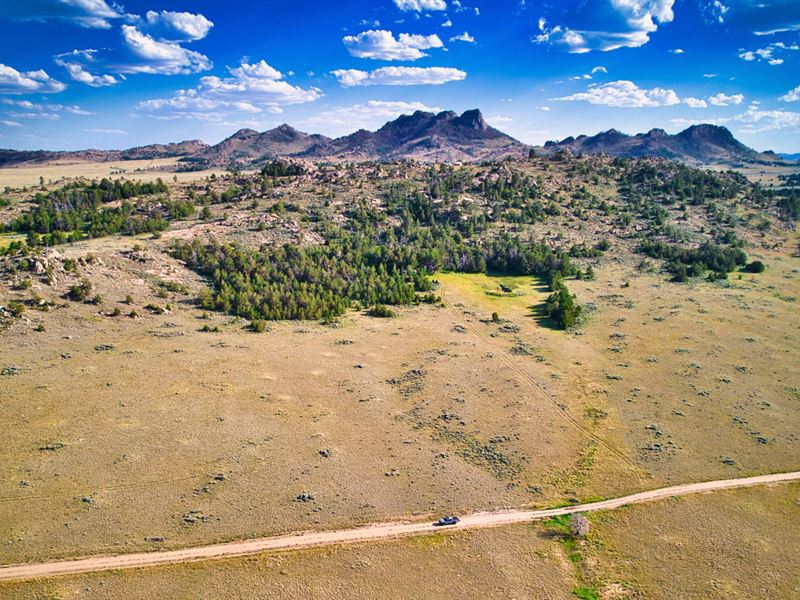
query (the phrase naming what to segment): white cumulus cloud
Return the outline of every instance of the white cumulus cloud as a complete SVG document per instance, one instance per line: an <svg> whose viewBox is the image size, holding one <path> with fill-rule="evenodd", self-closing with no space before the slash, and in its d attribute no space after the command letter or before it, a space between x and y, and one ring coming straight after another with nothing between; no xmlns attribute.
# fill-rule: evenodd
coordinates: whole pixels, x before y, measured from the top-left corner
<svg viewBox="0 0 800 600"><path fill-rule="evenodd" d="M372 71L366 71L354 69L339 70L331 71L343 87L383 85L396 86L421 85L438 85L453 81L466 79L467 73L459 69L446 67L383 67Z"/></svg>
<svg viewBox="0 0 800 600"><path fill-rule="evenodd" d="M708 103L704 99L691 97L685 97L682 101L691 108L699 108L704 109L708 107Z"/></svg>
<svg viewBox="0 0 800 600"><path fill-rule="evenodd" d="M139 25L142 29L157 39L171 41L191 41L203 39L213 26L213 22L208 19L203 15L184 12L160 11L162 12L148 11L144 18L140 20Z"/></svg>
<svg viewBox="0 0 800 600"><path fill-rule="evenodd" d="M110 20L124 18L124 14L113 1L110 6L105 0L2 0L0 4L0 18L18 21L43 21L53 20L77 25L82 27L108 29L112 26Z"/></svg>
<svg viewBox="0 0 800 600"><path fill-rule="evenodd" d="M206 71L212 68L213 64L207 56L184 47L177 41L169 41L156 38L133 25L122 25L121 30L122 43L120 47L112 49L78 49L55 56L56 63L65 68L72 79L94 87L99 87L113 85L126 75L136 74L183 75Z"/></svg>
<svg viewBox="0 0 800 600"><path fill-rule="evenodd" d="M451 43L453 41L458 41L468 43L475 43L476 41L474 37L466 31L461 34L450 38Z"/></svg>
<svg viewBox="0 0 800 600"><path fill-rule="evenodd" d="M796 43L788 44L781 42L776 42L759 49L748 51L740 48L739 58L748 62L758 61L759 62L766 62L770 65L775 66L783 64L786 60L782 57L788 52L800 50L800 46Z"/></svg>
<svg viewBox="0 0 800 600"><path fill-rule="evenodd" d="M322 94L318 89L314 88L305 89L291 84L285 81L281 72L271 66L266 61L262 60L256 63L250 64L246 62L241 63L238 68L229 69L231 77L221 78L214 76L209 76L201 78L198 91L205 94L212 94L220 96L228 96L235 95L249 98L264 104L277 105L299 104L314 101L320 98Z"/></svg>
<svg viewBox="0 0 800 600"><path fill-rule="evenodd" d="M784 95L780 97L780 100L786 102L796 102L800 101L800 85L789 91Z"/></svg>
<svg viewBox="0 0 800 600"><path fill-rule="evenodd" d="M776 131L783 130L796 131L800 130L800 112L793 112L781 110L761 110L756 103L752 103L745 112L733 117L731 121L744 124L743 133L760 133L768 131Z"/></svg>
<svg viewBox="0 0 800 600"><path fill-rule="evenodd" d="M394 0L394 4L399 10L404 11L424 12L425 11L442 11L448 9L445 0Z"/></svg>
<svg viewBox="0 0 800 600"><path fill-rule="evenodd" d="M535 43L551 45L562 48L572 53L585 53L593 51L609 51L628 47L633 48L642 46L648 42L651 34L658 30L659 25L669 23L674 19L673 6L675 0L588 0L579 4L579 10L563 11L560 5L556 4L559 9L559 19L565 18L566 23L550 25L548 18L541 17L538 22L539 33L533 38ZM575 22L570 26L569 21Z"/></svg>
<svg viewBox="0 0 800 600"><path fill-rule="evenodd" d="M680 100L676 92L670 89L660 88L645 89L641 88L631 81L621 80L602 84L594 84L589 86L585 92L580 92L568 96L551 99L559 101L585 101L591 104L614 107L637 108L668 106L679 104Z"/></svg>
<svg viewBox="0 0 800 600"><path fill-rule="evenodd" d="M44 70L38 70L23 72L18 71L12 67L0 63L0 93L7 94L48 93L57 93L66 89L66 85L54 79Z"/></svg>
<svg viewBox="0 0 800 600"><path fill-rule="evenodd" d="M322 97L321 91L315 88L305 89L291 84L284 80L283 74L263 60L254 63L242 62L237 68L229 68L229 77L206 76L201 79L197 87L189 90L179 90L172 97L148 100L138 104L137 109L146 114L163 119L188 118L201 120L220 121L233 114L280 113L284 105L312 102Z"/></svg>
<svg viewBox="0 0 800 600"><path fill-rule="evenodd" d="M92 87L102 87L114 85L119 82L115 77L109 74L92 74L87 67L95 62L95 55L98 51L91 49L85 50L74 50L70 52L54 56L55 63L65 68L70 76L72 80L80 82Z"/></svg>
<svg viewBox="0 0 800 600"><path fill-rule="evenodd" d="M369 30L358 34L345 36L343 42L349 53L354 57L381 60L415 60L428 56L423 50L443 47L442 40L435 34L423 35L400 33L397 39L392 32L387 30Z"/></svg>
<svg viewBox="0 0 800 600"><path fill-rule="evenodd" d="M128 51L135 60L117 66L116 73L138 73L165 74L167 75L196 73L208 70L213 66L211 61L204 55L187 49L174 42L160 41L130 25L122 25L123 41Z"/></svg>
<svg viewBox="0 0 800 600"><path fill-rule="evenodd" d="M715 106L741 105L744 100L744 95L740 94L728 95L720 92L708 98L709 103Z"/></svg>

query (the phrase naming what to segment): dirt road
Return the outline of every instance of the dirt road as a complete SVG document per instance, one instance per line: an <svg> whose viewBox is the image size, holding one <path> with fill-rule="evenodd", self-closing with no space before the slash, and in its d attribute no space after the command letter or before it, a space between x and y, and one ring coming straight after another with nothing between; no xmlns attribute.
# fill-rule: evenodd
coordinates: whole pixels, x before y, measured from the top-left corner
<svg viewBox="0 0 800 600"><path fill-rule="evenodd" d="M429 534L442 529L429 523L405 523L376 524L354 529L294 534L175 550L92 557L44 563L15 565L0 567L0 580L27 579L109 570L241 556L264 552L378 540L412 535ZM772 484L800 480L800 471L745 478L686 484L643 492L619 498L547 510L519 510L479 513L462 517L458 525L445 527L447 531L492 527L544 519L559 515L614 509L625 505L656 500L669 497L758 485Z"/></svg>

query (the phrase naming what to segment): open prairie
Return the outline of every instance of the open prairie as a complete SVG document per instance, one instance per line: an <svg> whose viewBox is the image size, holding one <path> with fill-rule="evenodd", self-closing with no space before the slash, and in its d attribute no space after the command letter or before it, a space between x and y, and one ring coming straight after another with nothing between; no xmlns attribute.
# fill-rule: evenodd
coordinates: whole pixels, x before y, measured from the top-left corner
<svg viewBox="0 0 800 600"><path fill-rule="evenodd" d="M400 0L358 1L0 0L0 600L217 599L800 600L800 0L578 0L574 1Z"/></svg>
<svg viewBox="0 0 800 600"><path fill-rule="evenodd" d="M155 158L157 159L115 161L107 162L76 162L67 159L38 165L0 168L0 191L6 187L17 188L39 186L42 178L46 185L62 183L77 177L100 179L104 177L122 177L139 181L153 181L159 177L172 180L173 176L182 182L192 181L212 174L219 175L224 173L224 169L209 169L204 171L184 172L175 172L175 167L179 164L175 158Z"/></svg>
<svg viewBox="0 0 800 600"><path fill-rule="evenodd" d="M299 598L380 597L396 594L398 589L413 591L414 598L471 597L570 598L593 589L602 599L653 598L786 598L795 596L800 588L796 554L784 552L800 542L798 523L800 485L789 484L673 499L591 515L592 534L577 546L570 545L552 524L515 525L494 529L445 533L360 545L267 554L247 558L59 578L50 580L0 584L0 590L7 598L150 598L157 594L170 597L216 598L222 595L253 598Z"/></svg>
<svg viewBox="0 0 800 600"><path fill-rule="evenodd" d="M431 275L433 298L397 304L394 318L371 317L370 303L354 302L335 317L264 321L204 305L220 269L204 272L174 250L190 241L234 241L242 251L274 252L286 243L319 248L330 224L346 229L352 221L399 228L408 216L393 204L436 173L370 165L271 179L249 174L170 182L167 197L203 206L203 214L167 215L165 229L152 235L115 233L7 255L0 304L19 314L5 319L0 350L0 418L7 426L0 461L0 563L9 564L97 554L164 549L307 530L337 529L398 519L419 520L512 507L543 507L617 496L674 484L798 469L798 304L800 269L794 230L779 223L761 228L759 210L738 199L722 209L735 216L748 258L768 265L763 273L737 268L722 278L672 283L660 260L644 257L619 221L629 202L608 161L535 159L494 167L510 186L536 180L553 213L522 224L489 194L490 170L464 166L454 178L467 188L446 200L418 206L405 199L405 211L459 212L465 220L492 210L504 235L526 235L569 250L578 273L568 278L569 292L583 308L577 325L562 330L548 304L554 282L544 274L438 270ZM592 535L578 543L567 539L557 524L523 526L167 568L3 585L10 597L146 597L158 589L176 597L216 594L227 577L238 594L272 598L321 595L326 581L337 580L328 597L381 596L403 581L420 589L419 597L471 595L522 597L647 597L699 597L716 589L707 577L691 578L691 563L660 566L661 542L640 534L642 529L659 527L692 548L698 560L710 560L716 544L728 544L762 525L763 544L799 546L796 528L780 529L798 487L736 491L592 516ZM667 233L689 244L710 235L707 207L664 204L681 225ZM761 521L740 520L737 531L678 528L684 510L712 522L728 510L746 510L742 498L763 512ZM772 580L750 577L748 585L792 590L788 567ZM15 218L34 206L19 191L8 210ZM738 562L726 561L724 586L735 586ZM649 227L646 212L633 212L632 231ZM73 296L84 280L92 285L81 302ZM5 245L32 239L15 232ZM627 552L629 537L642 548Z"/></svg>

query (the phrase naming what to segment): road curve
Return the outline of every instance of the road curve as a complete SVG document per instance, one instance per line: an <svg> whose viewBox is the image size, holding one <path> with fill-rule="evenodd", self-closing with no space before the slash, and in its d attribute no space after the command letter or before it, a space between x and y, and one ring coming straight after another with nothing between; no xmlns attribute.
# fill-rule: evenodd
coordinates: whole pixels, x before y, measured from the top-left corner
<svg viewBox="0 0 800 600"><path fill-rule="evenodd" d="M88 557L54 562L0 566L0 581L40 578L100 571L153 566L175 563L244 556L264 552L353 543L432 533L441 530L429 522L419 523L402 522L377 524L351 529L293 534L202 546L175 550ZM800 480L800 471L743 478L686 484L652 490L618 498L559 508L542 510L518 510L478 513L462 517L458 525L445 527L447 531L493 527L539 520L566 514L614 509L626 505L651 501L670 497L759 485L773 484Z"/></svg>

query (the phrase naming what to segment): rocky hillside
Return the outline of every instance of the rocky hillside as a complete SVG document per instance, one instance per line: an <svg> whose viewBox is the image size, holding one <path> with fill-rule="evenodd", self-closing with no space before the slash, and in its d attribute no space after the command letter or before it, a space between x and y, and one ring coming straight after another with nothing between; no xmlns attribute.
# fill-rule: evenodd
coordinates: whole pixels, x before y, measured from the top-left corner
<svg viewBox="0 0 800 600"><path fill-rule="evenodd" d="M739 142L726 127L707 124L692 126L674 135L667 134L663 129L653 129L648 132L630 136L613 129L591 136L582 135L576 138L570 137L558 142L547 142L544 147L537 149L549 154L561 151L567 151L573 154L602 154L625 157L641 157L654 156L678 160L692 165L758 163L771 163L784 161L779 156L771 152L760 153Z"/></svg>
<svg viewBox="0 0 800 600"><path fill-rule="evenodd" d="M360 130L352 134L313 147L304 155L308 157L323 157L352 160L372 160L409 158L426 161L467 161L495 159L510 155L519 156L525 152L525 146L513 138L488 125L478 109L466 111L461 116L452 111L445 111L438 114L418 111L411 115L403 115L387 123L375 132Z"/></svg>
<svg viewBox="0 0 800 600"><path fill-rule="evenodd" d="M437 114L421 111L389 121L375 132L362 129L348 135L334 139L321 135L301 132L286 124L264 132L244 128L211 147L198 140L163 145L157 144L117 151L90 150L74 152L0 150L0 167L41 163L65 159L103 162L121 160L181 157L185 168L191 170L212 167L251 167L275 157L290 157L314 160L345 160L350 161L411 159L434 162L471 162L525 156L529 147L487 124L480 111L474 108L459 115L452 111L444 111ZM661 157L680 161L695 166L715 164L785 164L788 159L771 152L757 152L738 141L726 127L705 124L693 126L672 136L659 128L633 136L613 129L590 136L570 137L535 148L537 153L548 154L564 151L574 154L601 154L623 157Z"/></svg>
<svg viewBox="0 0 800 600"><path fill-rule="evenodd" d="M216 145L208 147L192 156L192 161L202 161L209 165L222 166L233 164L247 164L267 157L284 156L293 156L301 154L316 146L330 142L330 138L317 134L306 134L295 129L286 123L276 128L261 133L251 129L242 129Z"/></svg>

